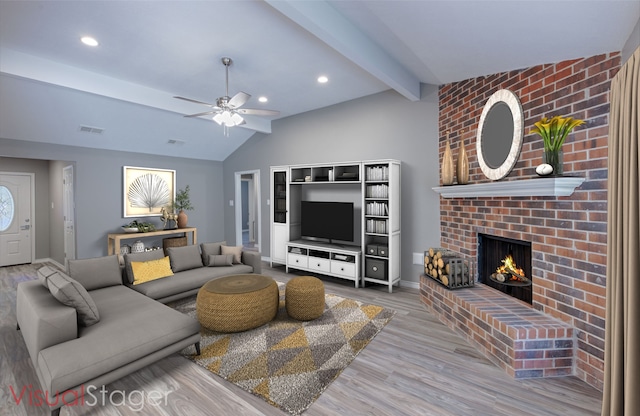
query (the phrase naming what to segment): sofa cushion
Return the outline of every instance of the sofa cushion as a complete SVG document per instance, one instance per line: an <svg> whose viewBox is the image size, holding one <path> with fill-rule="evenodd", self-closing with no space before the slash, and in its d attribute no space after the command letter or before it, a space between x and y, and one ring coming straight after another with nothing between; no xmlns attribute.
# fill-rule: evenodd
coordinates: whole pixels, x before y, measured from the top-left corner
<svg viewBox="0 0 640 416"><path fill-rule="evenodd" d="M122 284L122 276L120 266L117 255L107 256L94 258L84 259L69 260L68 265L68 272L69 276L81 284L87 291Z"/></svg>
<svg viewBox="0 0 640 416"><path fill-rule="evenodd" d="M37 270L38 281L46 288L48 288L48 285L47 280L50 275L57 273L57 270L52 269L47 266L43 266Z"/></svg>
<svg viewBox="0 0 640 416"><path fill-rule="evenodd" d="M76 308L78 323L83 326L90 326L96 324L100 319L99 313L96 305L86 289L80 283L63 273L57 272L47 277L47 284L52 295L59 301L65 305Z"/></svg>
<svg viewBox="0 0 640 416"><path fill-rule="evenodd" d="M201 246L202 259L205 266L209 266L209 255L221 255L221 246L226 245L226 241L221 241L223 242L202 243Z"/></svg>
<svg viewBox="0 0 640 416"><path fill-rule="evenodd" d="M173 275L170 263L169 257L165 255L162 259L152 260L144 262L130 262L134 277L133 285L139 284L153 280L171 276Z"/></svg>
<svg viewBox="0 0 640 416"><path fill-rule="evenodd" d="M172 269L174 273L201 267L203 267L203 263L200 251L199 246L195 245L187 245L189 246L177 247L171 247L167 249L167 253L170 259Z"/></svg>
<svg viewBox="0 0 640 416"><path fill-rule="evenodd" d="M101 312L101 320L97 325L79 328L79 338L50 347L40 352L38 362L44 386L50 391L64 391L127 365L199 333L200 325L196 320L124 286L115 286L92 291L92 296ZM115 342L104 342L111 339Z"/></svg>
<svg viewBox="0 0 640 416"><path fill-rule="evenodd" d="M128 283L133 283L134 279L133 271L131 267L131 262L135 261L139 262L162 259L165 256L163 250L153 250L137 253L129 253L124 256L125 268L125 272L127 279Z"/></svg>
<svg viewBox="0 0 640 416"><path fill-rule="evenodd" d="M243 274L252 273L253 268L242 264L229 267L202 267L180 272L172 276L148 282L138 285L130 286L133 290L137 291L153 299L159 300L183 293L199 290L204 284L213 279L234 274Z"/></svg>
<svg viewBox="0 0 640 416"><path fill-rule="evenodd" d="M222 255L210 255L209 258L208 266L211 267L215 267L232 266L234 257L232 254L223 254L225 255L220 254Z"/></svg>
<svg viewBox="0 0 640 416"><path fill-rule="evenodd" d="M221 248L221 254L231 254L234 256L233 263L235 264L239 264L243 261L241 261L242 255L242 251L243 247L241 246L230 246L222 245Z"/></svg>

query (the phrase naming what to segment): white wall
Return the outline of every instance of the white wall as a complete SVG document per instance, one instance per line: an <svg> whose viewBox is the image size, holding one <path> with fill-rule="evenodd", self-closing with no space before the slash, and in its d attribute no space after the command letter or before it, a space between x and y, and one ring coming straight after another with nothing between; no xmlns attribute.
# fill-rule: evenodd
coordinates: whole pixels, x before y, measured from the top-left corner
<svg viewBox="0 0 640 416"><path fill-rule="evenodd" d="M402 199L401 203L402 227L402 280L418 282L422 267L412 264L412 252L422 252L429 247L438 246L440 241L439 216L439 196L430 189L439 184L438 136L438 91L436 86L423 86L422 99L413 103L392 90L348 102L275 121L270 135L256 134L224 161L224 177L226 238L230 243L236 239L233 232L234 210L227 204L234 194L232 177L234 172L255 169L261 169L262 217L262 252L267 258L270 254L269 207L266 202L269 197L269 166L276 165L352 161L388 158L402 160Z"/></svg>

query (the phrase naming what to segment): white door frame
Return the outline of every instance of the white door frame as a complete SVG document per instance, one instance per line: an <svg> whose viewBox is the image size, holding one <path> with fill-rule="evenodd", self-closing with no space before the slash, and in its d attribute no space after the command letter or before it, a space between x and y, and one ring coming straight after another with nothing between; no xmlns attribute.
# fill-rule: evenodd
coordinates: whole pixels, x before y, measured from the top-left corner
<svg viewBox="0 0 640 416"><path fill-rule="evenodd" d="M76 259L75 218L74 175L74 165L68 165L63 168L63 209L64 237L65 267L68 261ZM70 184L66 179L70 177L71 179Z"/></svg>
<svg viewBox="0 0 640 416"><path fill-rule="evenodd" d="M248 191L255 194L256 210L255 216L257 223L257 230L255 238L256 243L255 245L257 250L260 251L261 243L261 214L260 175L260 170L252 170L246 171L235 172L235 227L236 245L242 245L242 193L241 191L242 175L253 175L254 188Z"/></svg>
<svg viewBox="0 0 640 416"><path fill-rule="evenodd" d="M31 241L31 263L35 263L35 252L36 232L35 209L35 173L15 172L10 172L0 171L0 175L27 176L30 178L30 206L29 210L30 214L30 218L29 225L30 223Z"/></svg>

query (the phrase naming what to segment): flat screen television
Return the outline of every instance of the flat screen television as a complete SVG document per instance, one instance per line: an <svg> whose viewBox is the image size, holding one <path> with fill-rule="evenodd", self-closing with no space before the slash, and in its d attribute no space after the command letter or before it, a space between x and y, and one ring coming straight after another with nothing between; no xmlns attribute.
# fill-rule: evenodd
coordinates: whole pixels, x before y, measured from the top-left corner
<svg viewBox="0 0 640 416"><path fill-rule="evenodd" d="M354 204L351 202L331 202L309 201L301 201L301 237L311 237L324 239L350 242L354 241Z"/></svg>

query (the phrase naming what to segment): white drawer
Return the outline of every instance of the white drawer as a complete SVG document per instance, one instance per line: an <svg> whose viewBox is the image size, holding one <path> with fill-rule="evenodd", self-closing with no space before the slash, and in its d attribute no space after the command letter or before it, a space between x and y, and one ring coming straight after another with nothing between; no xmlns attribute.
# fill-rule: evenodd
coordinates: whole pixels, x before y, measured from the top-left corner
<svg viewBox="0 0 640 416"><path fill-rule="evenodd" d="M331 268L329 259L320 258L316 257L308 257L308 269L316 271L326 273L330 272Z"/></svg>
<svg viewBox="0 0 640 416"><path fill-rule="evenodd" d="M288 253L287 260L287 264L289 267L300 268L308 268L308 261L306 260L309 258L305 255L303 255Z"/></svg>
<svg viewBox="0 0 640 416"><path fill-rule="evenodd" d="M356 278L356 267L355 263L350 263L338 261L331 261L331 273L337 275L352 278Z"/></svg>

